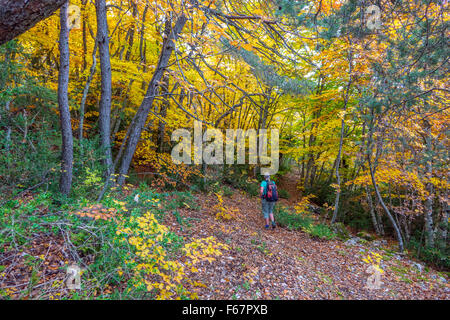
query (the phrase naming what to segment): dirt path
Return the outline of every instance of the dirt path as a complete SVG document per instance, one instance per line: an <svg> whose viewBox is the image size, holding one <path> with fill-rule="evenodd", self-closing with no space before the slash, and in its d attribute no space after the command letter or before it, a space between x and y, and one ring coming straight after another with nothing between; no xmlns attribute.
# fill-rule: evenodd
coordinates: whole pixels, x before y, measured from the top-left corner
<svg viewBox="0 0 450 320"><path fill-rule="evenodd" d="M413 261L401 256L384 251L378 248L359 244L349 247L341 241L323 241L310 239L308 235L302 232L278 228L274 230L264 230L260 212L259 199L250 197L237 191L231 198L225 198L225 205L239 208L241 215L239 221L220 221L215 219L211 209L216 203L215 197L202 194L197 195L201 210L197 211L182 209L181 216L189 219L191 226L182 231L174 220L170 228L188 238L214 236L222 242L228 244L232 249L224 254L222 258L212 263L206 263L199 268L199 272L192 274L192 278L199 283L195 289L199 294L200 299L450 299L450 287L443 275L431 270L419 272ZM383 257L381 264L383 271L381 288L376 290L364 288L369 275L366 271L368 264L362 261L369 251L380 253Z"/></svg>
<svg viewBox="0 0 450 320"><path fill-rule="evenodd" d="M292 171L281 177L279 182L278 183L278 187L280 190L284 190L288 192L289 194L289 199L286 200L288 203L293 204L297 202L301 199L301 193L298 188L298 178L300 175L299 171L298 173L298 168L294 167Z"/></svg>

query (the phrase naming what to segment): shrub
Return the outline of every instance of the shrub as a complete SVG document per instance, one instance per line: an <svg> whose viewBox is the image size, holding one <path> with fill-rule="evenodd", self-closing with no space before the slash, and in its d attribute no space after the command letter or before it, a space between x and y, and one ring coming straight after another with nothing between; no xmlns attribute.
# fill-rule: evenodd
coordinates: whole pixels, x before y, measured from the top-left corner
<svg viewBox="0 0 450 320"><path fill-rule="evenodd" d="M287 208L283 206L277 205L279 206L275 206L275 213L277 221L280 226L285 227L292 230L300 230L304 227L310 226L313 222L312 218L307 216L303 215L296 214L292 212Z"/></svg>
<svg viewBox="0 0 450 320"><path fill-rule="evenodd" d="M224 205L224 202L222 196L218 193L216 193L217 200L217 204L213 207L213 211L215 212L216 219L220 219L227 220L235 219L238 217L239 213L239 209L230 207Z"/></svg>
<svg viewBox="0 0 450 320"><path fill-rule="evenodd" d="M223 186L222 191L224 196L229 197L231 197L233 195L233 191L230 187L226 186Z"/></svg>
<svg viewBox="0 0 450 320"><path fill-rule="evenodd" d="M289 199L290 195L289 194L286 190L282 189L278 189L278 193L279 197L285 199Z"/></svg>
<svg viewBox="0 0 450 320"><path fill-rule="evenodd" d="M341 222L337 222L332 225L332 228L334 232L335 232L337 237L342 240L346 240L350 238L350 234L345 225Z"/></svg>
<svg viewBox="0 0 450 320"><path fill-rule="evenodd" d="M292 159L284 154L281 157L279 165L279 169L277 175L278 176L283 176L290 172L292 168L292 164L294 163Z"/></svg>
<svg viewBox="0 0 450 320"><path fill-rule="evenodd" d="M164 205L166 209L188 208L189 209L198 211L200 208L199 204L197 202L197 197L192 194L193 193L187 192L172 192L169 194L173 196L173 200L169 201L165 201ZM164 195L168 195L166 192Z"/></svg>
<svg viewBox="0 0 450 320"><path fill-rule="evenodd" d="M93 203L86 199L64 199L56 203L54 194L50 192L39 193L26 202L21 199L7 202L0 209L0 250L22 250L32 244L31 242L36 236L50 234L66 239L63 250L65 259L73 260L85 269L82 274L81 290L76 292L68 292L63 281L58 280L48 286L40 288L40 297L47 297L50 293L62 299L100 299L104 298L113 299L171 298L192 299L197 297L195 293L184 290L185 286L192 283L187 274L191 272L197 272L196 265L204 261L212 261L229 248L212 237L186 240L173 233L161 223L165 207L192 206L193 198L189 193L160 194L141 186L135 193L125 198L121 197L120 193L109 192L101 203ZM15 299L29 295L36 284L35 278L31 277L28 288L22 292L13 293L0 291L0 299L14 295ZM112 214L106 219L97 219L97 215L101 210ZM34 271L38 275L43 264L39 263ZM139 193L139 202L134 202L134 196Z"/></svg>
<svg viewBox="0 0 450 320"><path fill-rule="evenodd" d="M259 196L259 184L253 183L248 183L242 188L251 196Z"/></svg>
<svg viewBox="0 0 450 320"><path fill-rule="evenodd" d="M195 239L182 247L181 252L186 258L184 263L171 259L181 239L169 231L167 227L159 223L152 212L148 211L143 216L134 216L129 219L125 218L120 222L116 233L120 243L126 246L130 246L133 251L126 256L125 264L131 274L126 292L133 291L137 294L151 293L157 299L167 299L179 297L196 298L196 294L185 290L183 285L191 280L186 276L187 267L192 272L197 272L195 265L202 261L211 261L222 254L221 250L228 250L227 246L217 242L213 237L201 239Z"/></svg>
<svg viewBox="0 0 450 320"><path fill-rule="evenodd" d="M304 192L308 194L312 194L316 195L315 202L317 205L321 206L325 203L334 203L336 193L332 186L322 181L318 181L311 187L309 186L305 188Z"/></svg>
<svg viewBox="0 0 450 320"><path fill-rule="evenodd" d="M293 230L301 230L309 235L314 238L326 239L329 240L333 239L337 236L330 228L330 227L324 224L314 224L314 220L306 213L299 213L290 211L288 208L281 206L276 206L275 211L276 216L278 224L283 227Z"/></svg>
<svg viewBox="0 0 450 320"><path fill-rule="evenodd" d="M307 227L301 229L310 235L314 238L324 239L331 240L335 238L336 234L331 230L329 226L324 224L320 224L316 225L313 224Z"/></svg>
<svg viewBox="0 0 450 320"><path fill-rule="evenodd" d="M311 204L311 199L316 197L312 194L310 194L306 196L303 196L301 200L295 205L295 209L297 214L305 214L309 213L309 209Z"/></svg>
<svg viewBox="0 0 450 320"><path fill-rule="evenodd" d="M435 240L435 248L427 248L423 246L423 242L419 241L420 237L420 233L418 230L415 235L411 239L408 245L409 249L411 249L413 256L423 261L434 265L438 267L446 270L450 270L450 247L448 243L438 239Z"/></svg>

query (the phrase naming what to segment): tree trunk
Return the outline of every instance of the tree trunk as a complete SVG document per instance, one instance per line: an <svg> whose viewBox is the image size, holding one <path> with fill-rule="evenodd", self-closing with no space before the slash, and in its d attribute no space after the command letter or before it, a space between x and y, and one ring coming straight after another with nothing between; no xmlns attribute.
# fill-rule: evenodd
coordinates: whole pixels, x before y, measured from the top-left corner
<svg viewBox="0 0 450 320"><path fill-rule="evenodd" d="M384 227L381 214L377 209L378 207L378 198L376 198L376 204L374 208L375 208L374 212L377 219L378 224L381 235L382 236L386 235L385 234Z"/></svg>
<svg viewBox="0 0 450 320"><path fill-rule="evenodd" d="M98 44L96 40L95 45L93 50L92 57L93 61L90 69L90 73L88 78L84 89L80 107L80 114L79 135L79 141L80 145L81 145L83 138L83 128L84 124L85 108L87 97L92 80L96 70L97 61L96 59L96 55Z"/></svg>
<svg viewBox="0 0 450 320"><path fill-rule="evenodd" d="M166 94L166 96L162 99L164 100L161 104L161 108L160 115L161 119L165 119L167 115L167 110L170 104L168 100L169 99L167 95L168 93L169 95L169 82L170 78L166 74L164 77L163 83L161 89L161 93ZM158 133L158 148L160 153L163 153L165 150L165 145L164 141L165 133L165 122L161 120L159 120Z"/></svg>
<svg viewBox="0 0 450 320"><path fill-rule="evenodd" d="M30 29L40 21L49 17L64 4L68 0L0 0L0 45L1 45L11 40Z"/></svg>
<svg viewBox="0 0 450 320"><path fill-rule="evenodd" d="M367 154L369 169L372 183L376 193L379 202L382 206L391 222L396 233L397 239L399 243L399 248L402 253L404 250L404 248L402 236L399 228L398 225L395 220L390 211L385 204L379 191L375 178L375 170L373 166L372 165L370 157L371 157L371 149L369 146L369 152ZM369 145L370 146L372 138L371 136L369 140Z"/></svg>
<svg viewBox="0 0 450 320"><path fill-rule="evenodd" d="M447 243L448 231L449 224L450 220L450 210L446 201L443 204L443 221L441 222L443 226L442 237L442 239L443 243Z"/></svg>
<svg viewBox="0 0 450 320"><path fill-rule="evenodd" d="M343 144L344 137L345 133L345 113L341 120L341 125L340 138L338 155L336 159L336 174L338 187L337 187L335 203L333 215L331 222L332 224L336 221L339 207L339 202L341 191L341 183L339 171L341 159ZM352 51L348 52L349 74L349 78L344 97L344 104L343 109L344 113L347 109L347 106L349 97L350 89L352 82Z"/></svg>
<svg viewBox="0 0 450 320"><path fill-rule="evenodd" d="M332 224L336 221L339 207L339 201L341 192L340 187L341 189L341 183L339 171L340 166L341 158L343 143L345 124L345 122L343 118L341 121L341 126L340 139L338 155L336 161L336 171L337 184L338 186L336 192L336 197L335 201L334 210L331 222Z"/></svg>
<svg viewBox="0 0 450 320"><path fill-rule="evenodd" d="M82 43L83 51L83 63L82 72L86 71L87 65L86 57L87 55L87 22L86 9L87 1L89 0L82 0L81 2L82 6L81 10L82 18L82 39L83 45Z"/></svg>
<svg viewBox="0 0 450 320"><path fill-rule="evenodd" d="M60 20L61 24L60 29L60 38L59 42L60 56L60 66L58 84L58 99L62 137L62 159L61 166L60 189L62 194L67 195L70 193L72 180L73 158L73 135L71 125L71 117L69 107L68 90L70 66L69 62L70 58L69 47L69 33L67 19L68 21L68 1L61 7L60 16Z"/></svg>
<svg viewBox="0 0 450 320"><path fill-rule="evenodd" d="M426 184L426 189L428 193L427 198L425 202L425 230L426 234L425 243L428 248L434 247L434 241L433 218L433 185L430 181L432 177L432 144L431 127L429 123L426 123L426 135L425 139L426 145L426 178L428 181Z"/></svg>
<svg viewBox="0 0 450 320"><path fill-rule="evenodd" d="M109 176L112 169L112 159L110 133L111 109L112 86L111 81L111 68L109 46L109 36L107 20L107 12L105 0L96 0L97 26L97 38L100 58L101 76L101 96L99 108L99 123L101 138L101 142L104 154L105 154L106 176Z"/></svg>
<svg viewBox="0 0 450 320"><path fill-rule="evenodd" d="M368 203L371 217L373 225L375 230L378 235L381 235L381 232L378 223L374 208L371 194L368 186L365 187L367 198Z"/></svg>
<svg viewBox="0 0 450 320"><path fill-rule="evenodd" d="M6 131L5 148L6 154L8 154L10 149L11 141L11 135L12 131L11 126L11 122L10 105L12 101L12 97L8 97L6 103L5 108L7 120L7 127ZM5 74L8 75L8 71L10 67L11 55L11 51L9 47L7 45L6 50L4 64L4 69L0 71ZM2 76L3 81L1 81L0 86L1 88L5 88L7 83L7 76L3 77ZM0 118L1 120L1 115Z"/></svg>
<svg viewBox="0 0 450 320"><path fill-rule="evenodd" d="M129 61L131 59L131 55L134 42L135 28L135 24L133 23L130 28L129 31L128 46L127 51L125 56L125 60ZM136 5L133 1L130 1L130 4L133 8L132 15L136 20L138 12Z"/></svg>
<svg viewBox="0 0 450 320"><path fill-rule="evenodd" d="M178 18L175 25L163 43L163 45L157 67L150 83L145 97L136 114L133 128L131 129L127 145L120 168L118 182L121 186L125 181L125 175L127 174L144 126L150 110L153 104L154 99L158 92L158 87L173 51L175 47L173 40L177 38L181 32L187 20L186 16L183 15Z"/></svg>

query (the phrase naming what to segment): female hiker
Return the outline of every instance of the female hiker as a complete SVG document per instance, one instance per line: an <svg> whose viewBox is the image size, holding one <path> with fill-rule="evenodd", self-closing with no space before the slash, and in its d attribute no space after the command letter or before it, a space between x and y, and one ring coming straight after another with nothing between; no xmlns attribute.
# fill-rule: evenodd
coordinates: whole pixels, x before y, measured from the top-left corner
<svg viewBox="0 0 450 320"><path fill-rule="evenodd" d="M273 211L275 203L278 199L278 195L275 182L270 180L270 176L267 172L264 176L264 179L261 183L260 191L260 195L262 200L262 210L263 216L265 220L265 229L269 229L269 217L271 222L273 230L276 226L274 219Z"/></svg>

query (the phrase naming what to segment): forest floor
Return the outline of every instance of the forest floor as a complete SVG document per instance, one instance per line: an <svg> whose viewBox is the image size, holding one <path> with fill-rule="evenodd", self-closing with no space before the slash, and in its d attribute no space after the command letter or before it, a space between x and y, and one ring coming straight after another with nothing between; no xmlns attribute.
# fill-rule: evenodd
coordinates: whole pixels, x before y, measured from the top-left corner
<svg viewBox="0 0 450 320"><path fill-rule="evenodd" d="M392 240L380 239L363 243L337 240L319 240L301 231L293 231L280 227L265 231L258 197L252 197L240 190L235 190L230 197L223 197L223 207L240 209L236 219L226 221L217 219L213 208L217 203L217 198L214 194L198 193L194 194L199 208L182 207L178 209L179 217L172 214L165 215L164 223L173 232L187 240L213 236L230 248L212 262L205 262L197 266L198 271L186 274L195 286L185 288L198 294L199 299L371 299L450 299L450 287L448 274L436 270L395 251L396 242ZM3 283L3 289L10 290L11 296L19 298L12 289L23 290L32 283L33 273L24 260L27 255L42 256L43 271L39 274L40 280L25 298L47 298L36 293L41 289L54 283L55 279L62 282L65 276L61 263L65 260L64 239L51 235L40 236L22 251L7 251L0 255L0 265L5 264L7 277ZM381 257L380 267L383 271L379 289L365 288L370 275L367 271L369 264L362 260L372 253L378 253ZM281 199L276 205L292 205L291 201Z"/></svg>
<svg viewBox="0 0 450 320"><path fill-rule="evenodd" d="M395 241L375 241L362 244L358 243L350 245L338 240L329 241L312 239L309 235L300 231L292 231L278 227L272 230L265 230L260 208L260 200L237 190L231 198L224 197L225 206L239 208L240 214L239 219L227 221L217 220L211 210L216 201L214 195L197 194L198 204L202 207L199 211L184 209L180 210L181 216L189 221L190 227L181 229L175 218L167 221L172 231L188 238L213 236L230 246L231 250L224 252L223 256L211 263L205 263L199 268L199 272L191 275L192 279L198 283L197 291L200 299L450 299L450 285L445 274L435 271L394 251ZM384 271L381 277L381 285L379 289L371 289L365 288L369 275L366 271L369 265L362 260L371 252L382 255L381 267Z"/></svg>

